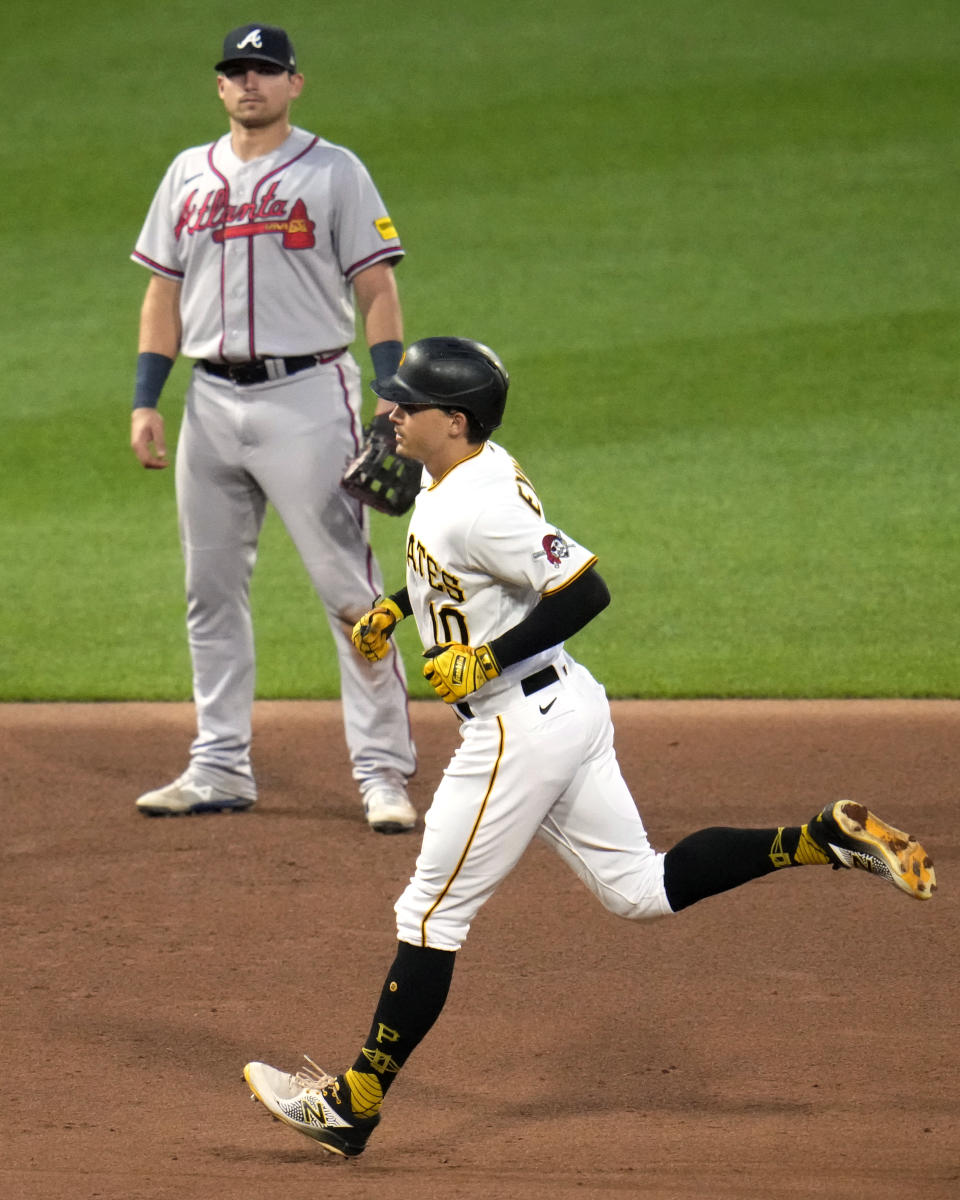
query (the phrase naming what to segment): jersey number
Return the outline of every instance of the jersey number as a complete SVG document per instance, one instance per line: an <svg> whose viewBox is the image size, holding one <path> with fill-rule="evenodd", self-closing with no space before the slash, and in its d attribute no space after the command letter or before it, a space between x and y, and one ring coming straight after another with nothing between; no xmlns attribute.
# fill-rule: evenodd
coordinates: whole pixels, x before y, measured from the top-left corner
<svg viewBox="0 0 960 1200"><path fill-rule="evenodd" d="M436 604L430 603L430 612L435 644L440 645L447 645L454 643L469 645L469 634L465 618L459 610L451 606L443 606L438 608Z"/></svg>

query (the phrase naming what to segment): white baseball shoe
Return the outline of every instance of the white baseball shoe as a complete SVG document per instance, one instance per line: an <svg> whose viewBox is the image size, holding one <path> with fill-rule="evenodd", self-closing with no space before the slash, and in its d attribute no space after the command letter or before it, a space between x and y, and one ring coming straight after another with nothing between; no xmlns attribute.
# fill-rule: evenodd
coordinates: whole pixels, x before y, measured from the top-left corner
<svg viewBox="0 0 960 1200"><path fill-rule="evenodd" d="M254 798L240 796L212 785L199 784L192 780L188 771L164 787L145 793L136 800L136 808L146 816L175 816L248 809L256 803Z"/></svg>
<svg viewBox="0 0 960 1200"><path fill-rule="evenodd" d="M390 783L376 783L364 792L363 801L367 822L373 830L384 834L406 832L413 829L417 820L417 814L403 786Z"/></svg>
<svg viewBox="0 0 960 1200"><path fill-rule="evenodd" d="M244 1077L255 1099L259 1100L275 1118L319 1142L326 1151L346 1157L357 1157L363 1152L367 1141L380 1119L379 1114L368 1117L357 1116L352 1109L349 1090L341 1077L330 1076L304 1055L308 1066L291 1075L262 1062L249 1062L244 1069Z"/></svg>

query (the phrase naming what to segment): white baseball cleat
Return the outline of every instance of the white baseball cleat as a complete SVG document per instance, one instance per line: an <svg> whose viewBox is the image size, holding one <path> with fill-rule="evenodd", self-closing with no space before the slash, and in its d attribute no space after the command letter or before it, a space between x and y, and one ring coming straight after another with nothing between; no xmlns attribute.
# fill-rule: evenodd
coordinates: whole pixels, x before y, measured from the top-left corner
<svg viewBox="0 0 960 1200"><path fill-rule="evenodd" d="M417 819L417 813L410 801L404 787L392 784L375 784L364 793L363 800L367 822L373 830L386 834L404 832L414 829Z"/></svg>
<svg viewBox="0 0 960 1200"><path fill-rule="evenodd" d="M379 1114L368 1117L357 1116L352 1110L349 1090L342 1078L329 1075L304 1055L308 1066L292 1075L261 1062L249 1062L244 1069L244 1077L255 1098L265 1105L274 1117L320 1143L326 1151L346 1157L356 1157L362 1153L370 1136L380 1119Z"/></svg>
<svg viewBox="0 0 960 1200"><path fill-rule="evenodd" d="M146 816L173 816L248 809L256 803L254 798L240 796L212 785L199 784L190 779L189 769L175 781L161 788L145 793L136 800L136 808Z"/></svg>

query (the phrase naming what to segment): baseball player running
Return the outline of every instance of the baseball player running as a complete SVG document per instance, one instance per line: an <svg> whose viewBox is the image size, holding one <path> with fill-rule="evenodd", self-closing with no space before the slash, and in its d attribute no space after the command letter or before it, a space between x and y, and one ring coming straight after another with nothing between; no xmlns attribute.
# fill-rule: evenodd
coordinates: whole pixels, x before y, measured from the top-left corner
<svg viewBox="0 0 960 1200"><path fill-rule="evenodd" d="M352 640L367 658L379 660L398 621L412 614L427 652L424 674L460 721L461 741L433 797L413 878L395 905L399 943L366 1038L352 1066L332 1077L312 1063L291 1074L258 1061L247 1064L244 1078L271 1114L340 1156L359 1156L377 1125L385 1093L442 1010L459 950L479 909L513 868L534 836L544 838L612 914L641 921L673 915L703 899L777 870L813 865L871 871L912 897L929 900L935 888L934 865L917 842L850 800L830 802L806 824L751 829L709 828L690 834L665 853L654 850L616 762L609 706L603 689L562 645L606 606L610 597L589 550L551 523L528 476L503 448L487 439L501 422L509 381L498 357L479 343L457 338L429 338L412 344L393 377L376 385L377 394L392 403L400 453L421 461L430 480L416 501L406 542L406 586L377 605L357 623Z"/></svg>
<svg viewBox="0 0 960 1200"><path fill-rule="evenodd" d="M152 272L142 309L130 444L144 468L164 468L168 462L158 399L178 352L195 359L176 456L176 489L188 601L187 619L198 727L187 770L172 783L139 797L136 807L148 816L249 809L258 796L250 756L255 661L248 591L267 501L275 505L326 609L338 653L346 740L369 825L382 833L411 829L417 818L404 786L415 767L403 668L397 653L367 663L351 649L350 630L383 588L367 537L366 510L339 487L340 476L361 445L359 368L347 349L355 334L355 304L360 309L376 377L390 377L402 353L402 315L392 267L405 252L366 167L352 152L289 124L290 107L305 85L290 38L281 28L251 23L228 33L216 69L218 91L229 119L229 132L215 142L184 150L171 163L155 196L131 257Z"/></svg>

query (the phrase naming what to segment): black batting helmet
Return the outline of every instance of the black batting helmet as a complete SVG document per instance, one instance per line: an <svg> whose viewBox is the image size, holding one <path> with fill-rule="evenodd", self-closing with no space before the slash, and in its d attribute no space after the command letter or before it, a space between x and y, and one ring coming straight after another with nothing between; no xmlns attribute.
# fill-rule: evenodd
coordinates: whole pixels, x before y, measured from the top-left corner
<svg viewBox="0 0 960 1200"><path fill-rule="evenodd" d="M509 382L508 373L495 353L480 342L456 337L431 337L416 341L408 347L394 375L388 379L370 384L375 393L389 402L415 406L436 407L462 411L473 417L485 437L501 424Z"/></svg>

